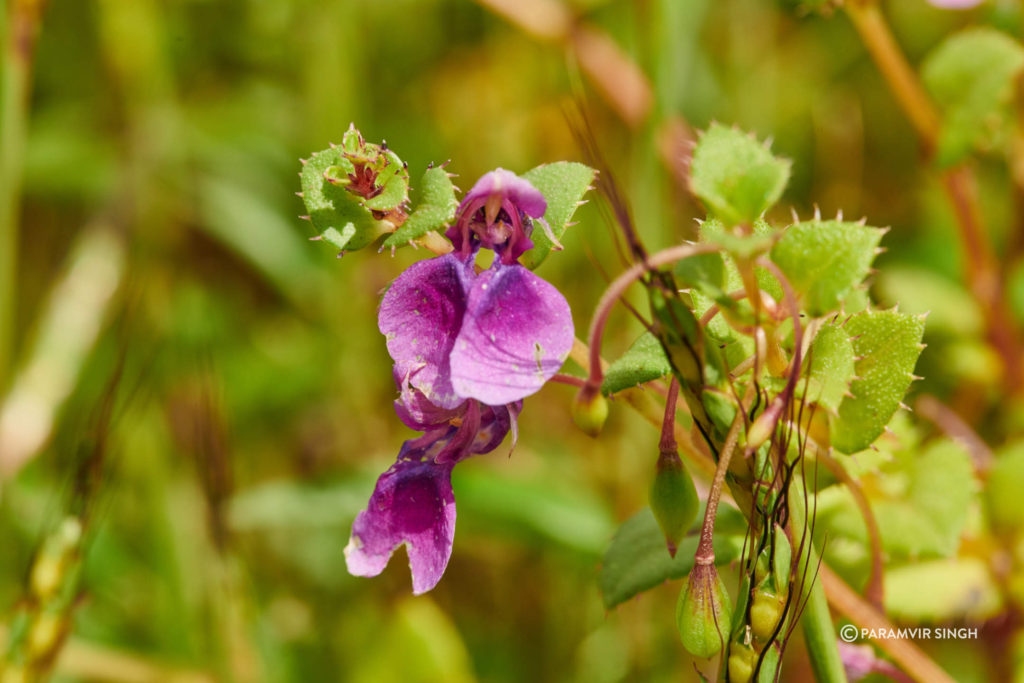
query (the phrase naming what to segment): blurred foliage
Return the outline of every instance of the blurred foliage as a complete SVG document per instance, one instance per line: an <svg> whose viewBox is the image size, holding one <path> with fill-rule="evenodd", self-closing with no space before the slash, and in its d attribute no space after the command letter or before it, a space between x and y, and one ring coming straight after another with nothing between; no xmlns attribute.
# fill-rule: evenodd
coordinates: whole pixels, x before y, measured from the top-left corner
<svg viewBox="0 0 1024 683"><path fill-rule="evenodd" d="M0 606L10 626L39 546L60 529L74 495L97 405L123 351L127 358L107 443L107 459L83 545L79 600L56 680L433 681L697 680L671 625L678 584L663 585L606 613L597 585L597 566L617 526L644 506L659 436L638 415L614 407L600 441L575 431L568 412L572 389L552 384L526 402L515 452L472 459L454 474L460 521L449 573L430 595L412 600L403 561L372 581L348 576L342 553L352 519L408 434L393 414L390 362L374 319L380 290L420 253L336 255L316 244L297 197L299 158L340 139L350 123L400 153L414 179L444 161L462 191L496 165L519 172L561 159L584 161L564 114L582 85L590 121L648 245L696 238L699 209L678 181L664 134L675 117L702 129L715 119L773 139L772 150L794 161L781 213L868 216L873 225L892 225L874 286L877 297L913 313L931 312L913 393L936 395L993 446L1004 448L982 507L965 454L944 444L915 448L939 432L924 419L906 431L914 440L876 463L864 452L850 466L896 474L901 491L874 491L893 518L885 542L903 559L961 543L963 557L892 568L889 585L943 593L924 616L913 597L898 589L889 606L895 616L952 618L999 615L977 640L950 649L958 680L1004 680L982 654L1009 641L1008 623L1024 601L1019 514L1012 506L1020 464L1024 406L1002 386L998 359L984 342L981 315L964 285L952 213L905 120L844 15L814 12L794 0L575 0L560 3L621 49L650 79L651 113L630 126L563 48L468 0L176 0L48 0L36 48L24 162L14 326L15 368L38 367L51 414L35 449L39 412L24 412L11 430L34 456L0 489ZM985 139L950 142L957 154L984 142L975 162L985 222L1006 262L1015 314L1024 317L1019 143L1006 143L1008 116ZM581 330L604 286L598 270L615 273L619 262L602 205L585 205L540 272L566 294ZM945 12L913 0L886 6L894 32L915 65L960 27L979 23L1019 38L1024 27L1019 3L992 1L969 13ZM837 489L818 514L838 520L830 558L850 581L864 581L863 527ZM642 330L620 309L605 340L609 358L625 350ZM113 234L120 246L75 280L71 263ZM960 478L954 509L928 495L934 477ZM928 536L930 515L940 508L963 533ZM1004 81L1020 69L1016 60L985 96L1008 107ZM58 309L50 293L68 281L76 304ZM808 676L798 651L786 676ZM973 121L974 101L954 102ZM980 533L988 515L999 533Z"/></svg>

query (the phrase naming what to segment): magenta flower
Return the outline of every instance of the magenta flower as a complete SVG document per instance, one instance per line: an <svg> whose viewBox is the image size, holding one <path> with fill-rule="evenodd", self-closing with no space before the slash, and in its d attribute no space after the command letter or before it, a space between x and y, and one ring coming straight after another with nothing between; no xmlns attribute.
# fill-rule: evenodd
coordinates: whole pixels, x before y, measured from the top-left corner
<svg viewBox="0 0 1024 683"><path fill-rule="evenodd" d="M393 282L380 304L379 327L385 337L400 395L394 407L404 424L425 434L404 444L396 463L379 478L367 509L358 515L345 553L349 572L369 577L381 573L397 545L407 544L415 594L427 591L440 579L451 553L455 514L450 472L455 463L470 456L491 451L512 431L524 397L534 393L559 370L573 344L574 334L570 308L557 289L516 262L532 245L533 220L541 220L547 206L543 196L528 181L500 168L483 176L463 199L449 232L455 252L413 264ZM489 268L477 274L473 263L481 246L498 254Z"/></svg>

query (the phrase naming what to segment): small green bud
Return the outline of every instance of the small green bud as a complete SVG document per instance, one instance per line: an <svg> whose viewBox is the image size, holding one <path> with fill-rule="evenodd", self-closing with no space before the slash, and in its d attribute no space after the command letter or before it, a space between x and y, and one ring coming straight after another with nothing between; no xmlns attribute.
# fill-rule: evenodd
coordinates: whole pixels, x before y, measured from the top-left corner
<svg viewBox="0 0 1024 683"><path fill-rule="evenodd" d="M661 452L657 462L657 470L649 492L649 504L665 537L669 553L674 558L678 546L696 517L699 506L699 498L693 481L682 462L677 452Z"/></svg>
<svg viewBox="0 0 1024 683"><path fill-rule="evenodd" d="M759 588L754 590L750 611L750 619L751 629L755 637L762 641L766 641L771 638L782 618L785 606L785 596L774 593L764 588Z"/></svg>
<svg viewBox="0 0 1024 683"><path fill-rule="evenodd" d="M714 565L697 564L689 574L687 586L680 595L676 612L677 624L683 645L690 654L699 657L708 658L718 653L727 639L731 620L731 603L724 585Z"/></svg>
<svg viewBox="0 0 1024 683"><path fill-rule="evenodd" d="M572 417L576 425L586 434L596 438L600 433L607 418L609 410L607 399L602 395L599 388L592 388L585 385L577 394L572 404L571 411Z"/></svg>
<svg viewBox="0 0 1024 683"><path fill-rule="evenodd" d="M757 659L757 653L748 645L740 643L733 643L730 647L730 652L728 663L729 679L730 683L749 683L752 679L754 669Z"/></svg>

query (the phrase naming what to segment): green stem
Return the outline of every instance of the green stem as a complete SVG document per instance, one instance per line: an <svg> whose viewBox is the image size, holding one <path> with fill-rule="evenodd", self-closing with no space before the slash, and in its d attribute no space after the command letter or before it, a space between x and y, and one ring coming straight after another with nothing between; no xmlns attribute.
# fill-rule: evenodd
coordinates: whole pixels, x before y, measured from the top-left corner
<svg viewBox="0 0 1024 683"><path fill-rule="evenodd" d="M11 367L14 336L17 275L18 232L24 149L27 123L28 98L30 86L32 57L42 5L42 0L14 0L6 17L3 66L3 90L0 102L0 392L6 386Z"/></svg>
<svg viewBox="0 0 1024 683"><path fill-rule="evenodd" d="M790 487L789 502L793 547L799 549L799 558L796 575L799 581L801 601L805 603L801 621L805 642L815 676L815 680L821 683L845 683L847 679L838 648L838 642L822 581L816 577L820 561L818 554L813 545L805 511L806 498L802 488L803 480L796 477Z"/></svg>

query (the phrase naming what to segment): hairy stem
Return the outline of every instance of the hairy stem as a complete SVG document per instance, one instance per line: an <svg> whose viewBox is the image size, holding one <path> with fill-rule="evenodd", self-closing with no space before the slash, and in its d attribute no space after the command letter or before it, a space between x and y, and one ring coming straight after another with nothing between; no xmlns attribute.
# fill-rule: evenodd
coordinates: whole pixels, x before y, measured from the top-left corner
<svg viewBox="0 0 1024 683"><path fill-rule="evenodd" d="M740 431L744 423L744 413L742 409L738 409L719 456L716 471L708 495L699 543L695 555L695 563L709 565L714 563L713 533L715 520L731 457L736 449Z"/></svg>
<svg viewBox="0 0 1024 683"><path fill-rule="evenodd" d="M679 391L679 385L678 380L673 377L670 384L666 403L664 416L659 444L659 452L663 455L667 453L672 454L676 454L678 450L678 446L675 436L676 409Z"/></svg>

